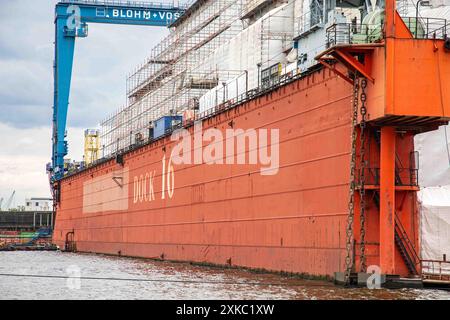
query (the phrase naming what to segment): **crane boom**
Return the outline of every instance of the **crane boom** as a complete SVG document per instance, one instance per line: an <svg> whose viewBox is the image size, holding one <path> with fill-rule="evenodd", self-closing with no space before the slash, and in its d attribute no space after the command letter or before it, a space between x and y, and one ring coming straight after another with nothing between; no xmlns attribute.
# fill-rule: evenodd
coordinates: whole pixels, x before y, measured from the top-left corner
<svg viewBox="0 0 450 320"><path fill-rule="evenodd" d="M7 201L5 207L5 211L8 211L9 210L11 205L16 192L15 189Z"/></svg>
<svg viewBox="0 0 450 320"><path fill-rule="evenodd" d="M179 6L170 5L161 3L150 3L138 1L129 1L122 3L115 0L62 0L56 4L55 13L55 50L54 73L54 87L52 164L49 168L52 183L59 180L64 176L64 157L69 152L66 137L66 128L74 53L75 41L77 37L84 38L88 36L88 23L96 23L126 25L157 26L168 26L183 14L185 9Z"/></svg>

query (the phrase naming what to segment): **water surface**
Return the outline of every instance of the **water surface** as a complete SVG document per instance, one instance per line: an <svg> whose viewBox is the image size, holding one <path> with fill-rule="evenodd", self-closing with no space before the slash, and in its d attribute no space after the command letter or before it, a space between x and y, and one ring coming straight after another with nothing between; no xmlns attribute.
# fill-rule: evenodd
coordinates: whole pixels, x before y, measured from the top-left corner
<svg viewBox="0 0 450 320"><path fill-rule="evenodd" d="M234 269L225 269L191 265L187 263L176 263L88 254L79 254L56 252L0 252L0 280L0 299L48 299L52 300L71 299L183 299L203 300L208 299L386 299L450 299L450 291L409 289L391 290L347 289L322 281L297 279L273 274L263 274ZM47 278L20 276L5 276L5 274L50 276ZM76 278L81 274L81 280Z"/></svg>

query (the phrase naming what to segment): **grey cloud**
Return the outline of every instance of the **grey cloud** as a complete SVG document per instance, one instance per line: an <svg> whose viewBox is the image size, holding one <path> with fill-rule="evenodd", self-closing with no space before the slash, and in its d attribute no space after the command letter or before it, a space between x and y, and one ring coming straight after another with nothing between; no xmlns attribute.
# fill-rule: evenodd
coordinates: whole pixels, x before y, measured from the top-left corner
<svg viewBox="0 0 450 320"><path fill-rule="evenodd" d="M19 128L47 125L51 122L53 99L53 72L52 68L54 51L53 45L54 37L54 6L57 1L15 0L2 0L2 7L0 11L1 26L0 31L0 121ZM69 125L84 128L95 126L115 109L126 103L125 95L126 75L138 64L144 61L151 49L168 31L161 28L121 26L90 24L89 37L85 39L77 39L75 54L68 122Z"/></svg>
<svg viewBox="0 0 450 320"><path fill-rule="evenodd" d="M51 159L51 130L53 95L53 75L54 7L56 0L0 0L0 137L2 144L0 151L0 197L8 197L13 189L17 191L17 204L22 203L26 196L49 196L49 185L44 166ZM124 26L97 25L91 24L88 39L77 39L74 64L74 71L68 121L69 158L80 160L83 152L83 128L92 127L125 102L125 84L126 76L134 67L145 59L156 42L168 33L166 29Z"/></svg>

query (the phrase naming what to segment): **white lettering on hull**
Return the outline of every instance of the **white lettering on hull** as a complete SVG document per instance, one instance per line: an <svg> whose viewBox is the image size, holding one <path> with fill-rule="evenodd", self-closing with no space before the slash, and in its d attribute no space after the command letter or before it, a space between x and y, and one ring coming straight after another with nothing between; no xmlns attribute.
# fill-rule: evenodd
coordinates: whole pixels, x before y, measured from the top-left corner
<svg viewBox="0 0 450 320"><path fill-rule="evenodd" d="M150 202L155 200L154 185L154 179L156 175L156 171L152 171L138 176L134 176L133 183L133 203L135 204L137 203Z"/></svg>
<svg viewBox="0 0 450 320"><path fill-rule="evenodd" d="M134 176L133 181L133 195L132 199L134 204L150 202L155 201L155 179L157 175L156 169L155 170ZM165 154L162 159L161 190L161 198L162 200L166 199L166 194L170 200L174 195L175 185L175 171L171 159L167 162Z"/></svg>

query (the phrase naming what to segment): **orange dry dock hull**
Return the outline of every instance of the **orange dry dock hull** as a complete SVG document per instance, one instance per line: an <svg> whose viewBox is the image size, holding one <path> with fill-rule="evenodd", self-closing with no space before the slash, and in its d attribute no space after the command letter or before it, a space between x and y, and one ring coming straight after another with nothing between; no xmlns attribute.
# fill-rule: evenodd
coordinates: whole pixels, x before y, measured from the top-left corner
<svg viewBox="0 0 450 320"><path fill-rule="evenodd" d="M322 69L252 100L203 120L203 129L216 128L225 134L225 129L279 129L279 172L274 175L262 175L258 164L190 164L170 165L169 158L175 143L167 137L125 154L122 164L113 159L61 180L61 197L57 210L54 242L63 248L68 233L74 231L73 237L78 251L227 265L322 276L333 276L334 272L345 270L347 220L349 193L351 142L352 86L327 69ZM366 200L366 253L368 265L379 265L379 210L373 198ZM417 213L415 209L415 193L409 191L398 210L410 239L417 245ZM412 135L398 137L397 151L400 157L409 157L413 150ZM359 258L359 220L357 209L355 215L353 253L357 271ZM409 272L397 252L395 273L405 275ZM373 141L372 151L379 154Z"/></svg>

